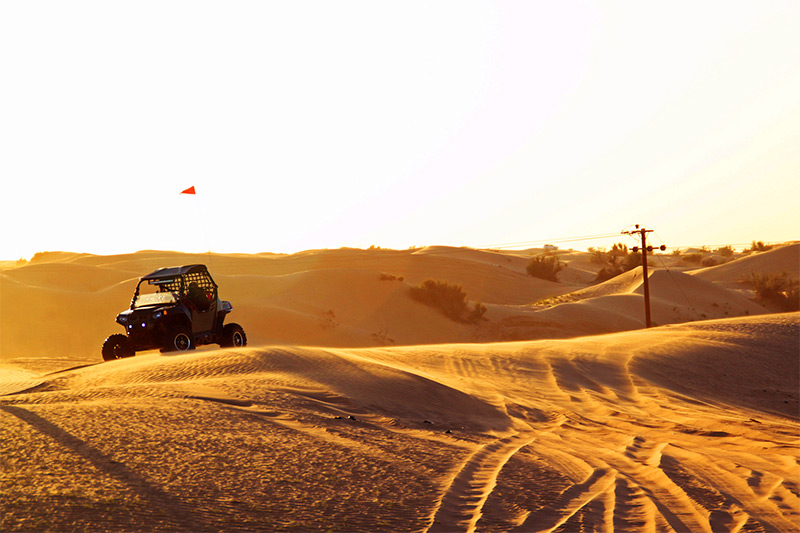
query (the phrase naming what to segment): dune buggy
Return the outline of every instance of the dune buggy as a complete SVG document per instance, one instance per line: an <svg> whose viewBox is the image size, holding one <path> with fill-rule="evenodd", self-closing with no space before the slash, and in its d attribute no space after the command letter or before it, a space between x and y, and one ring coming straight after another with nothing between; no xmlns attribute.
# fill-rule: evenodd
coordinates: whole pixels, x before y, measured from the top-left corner
<svg viewBox="0 0 800 533"><path fill-rule="evenodd" d="M116 321L125 328L126 334L113 334L104 341L102 353L104 361L133 356L138 351L153 349L164 351L188 351L200 345L218 344L222 347L241 347L246 345L247 339L243 328L235 323L223 324L225 317L233 309L230 303L219 299L217 286L204 264L195 264L176 267L161 268L141 278L136 288L129 309L117 314Z"/></svg>

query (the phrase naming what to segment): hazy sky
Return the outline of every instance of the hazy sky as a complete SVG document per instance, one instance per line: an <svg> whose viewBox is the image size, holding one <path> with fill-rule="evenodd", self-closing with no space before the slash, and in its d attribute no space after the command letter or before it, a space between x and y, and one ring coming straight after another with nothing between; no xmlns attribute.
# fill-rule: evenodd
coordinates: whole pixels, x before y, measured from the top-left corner
<svg viewBox="0 0 800 533"><path fill-rule="evenodd" d="M379 2L371 1L197 2L2 2L0 13L0 258L14 259L49 249L109 254L147 249L236 252L289 252L312 248L377 245L396 248L432 244L484 246L618 232L634 222L648 225L671 247L800 239L800 5L799 1L575 2ZM196 197L178 194L193 184Z"/></svg>

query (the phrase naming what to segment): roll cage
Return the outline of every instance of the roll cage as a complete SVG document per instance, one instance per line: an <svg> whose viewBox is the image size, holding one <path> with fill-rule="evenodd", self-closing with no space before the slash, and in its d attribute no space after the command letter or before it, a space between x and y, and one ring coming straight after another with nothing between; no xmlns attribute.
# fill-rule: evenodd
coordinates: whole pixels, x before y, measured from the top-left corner
<svg viewBox="0 0 800 533"><path fill-rule="evenodd" d="M130 308L135 309L155 305L160 305L177 302L186 296L195 306L200 308L207 307L209 301L216 299L218 287L204 265L188 265L181 267L162 268L141 278L135 289ZM157 291L149 294L141 294L142 284L146 283L157 287Z"/></svg>

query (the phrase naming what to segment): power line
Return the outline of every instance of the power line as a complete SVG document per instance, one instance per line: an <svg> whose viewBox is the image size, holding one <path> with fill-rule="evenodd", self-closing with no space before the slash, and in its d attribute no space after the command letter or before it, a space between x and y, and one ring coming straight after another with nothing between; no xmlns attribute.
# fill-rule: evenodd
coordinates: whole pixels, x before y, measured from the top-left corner
<svg viewBox="0 0 800 533"><path fill-rule="evenodd" d="M526 246L538 244L549 244L556 243L575 242L608 238L618 236L620 233L610 233L606 234L600 234L583 236L567 237L544 239L506 243L486 245L480 245L476 248L485 249L500 249L513 247Z"/></svg>
<svg viewBox="0 0 800 533"><path fill-rule="evenodd" d="M671 270L666 264L662 256L658 255L657 256L670 278L678 289L686 301L690 310L696 311L687 295L673 275Z"/></svg>
<svg viewBox="0 0 800 533"><path fill-rule="evenodd" d="M677 249L696 248L700 249L704 247L708 248L717 247L717 248L727 246L749 246L753 244L753 241L745 243L736 243L714 244L707 244L679 245L673 246L670 248ZM784 241L769 241L764 244L771 245L783 244Z"/></svg>
<svg viewBox="0 0 800 533"><path fill-rule="evenodd" d="M442 253L459 253L464 248L468 248L476 250L503 250L515 248L532 247L536 245L552 244L556 244L614 238L618 237L622 234L627 234L636 241L639 239L634 235L639 235L641 230L626 230L620 232L568 237L562 237L524 241L466 246L453 246L454 250L439 252ZM730 246L748 246L753 243L749 242L747 243L729 243L723 244L679 246L670 246L672 250L691 248L706 248ZM665 241L658 233L653 230L653 232L660 242L665 245ZM766 244L781 244L777 242L769 242ZM656 247L656 249L661 249L661 247Z"/></svg>

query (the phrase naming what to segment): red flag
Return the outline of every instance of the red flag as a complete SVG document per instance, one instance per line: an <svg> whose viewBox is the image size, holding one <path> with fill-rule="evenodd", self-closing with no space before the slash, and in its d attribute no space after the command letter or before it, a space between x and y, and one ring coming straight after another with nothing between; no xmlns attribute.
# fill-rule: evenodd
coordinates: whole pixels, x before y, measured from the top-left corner
<svg viewBox="0 0 800 533"><path fill-rule="evenodd" d="M182 191L181 192L180 194L192 194L192 195L196 194L194 185Z"/></svg>

